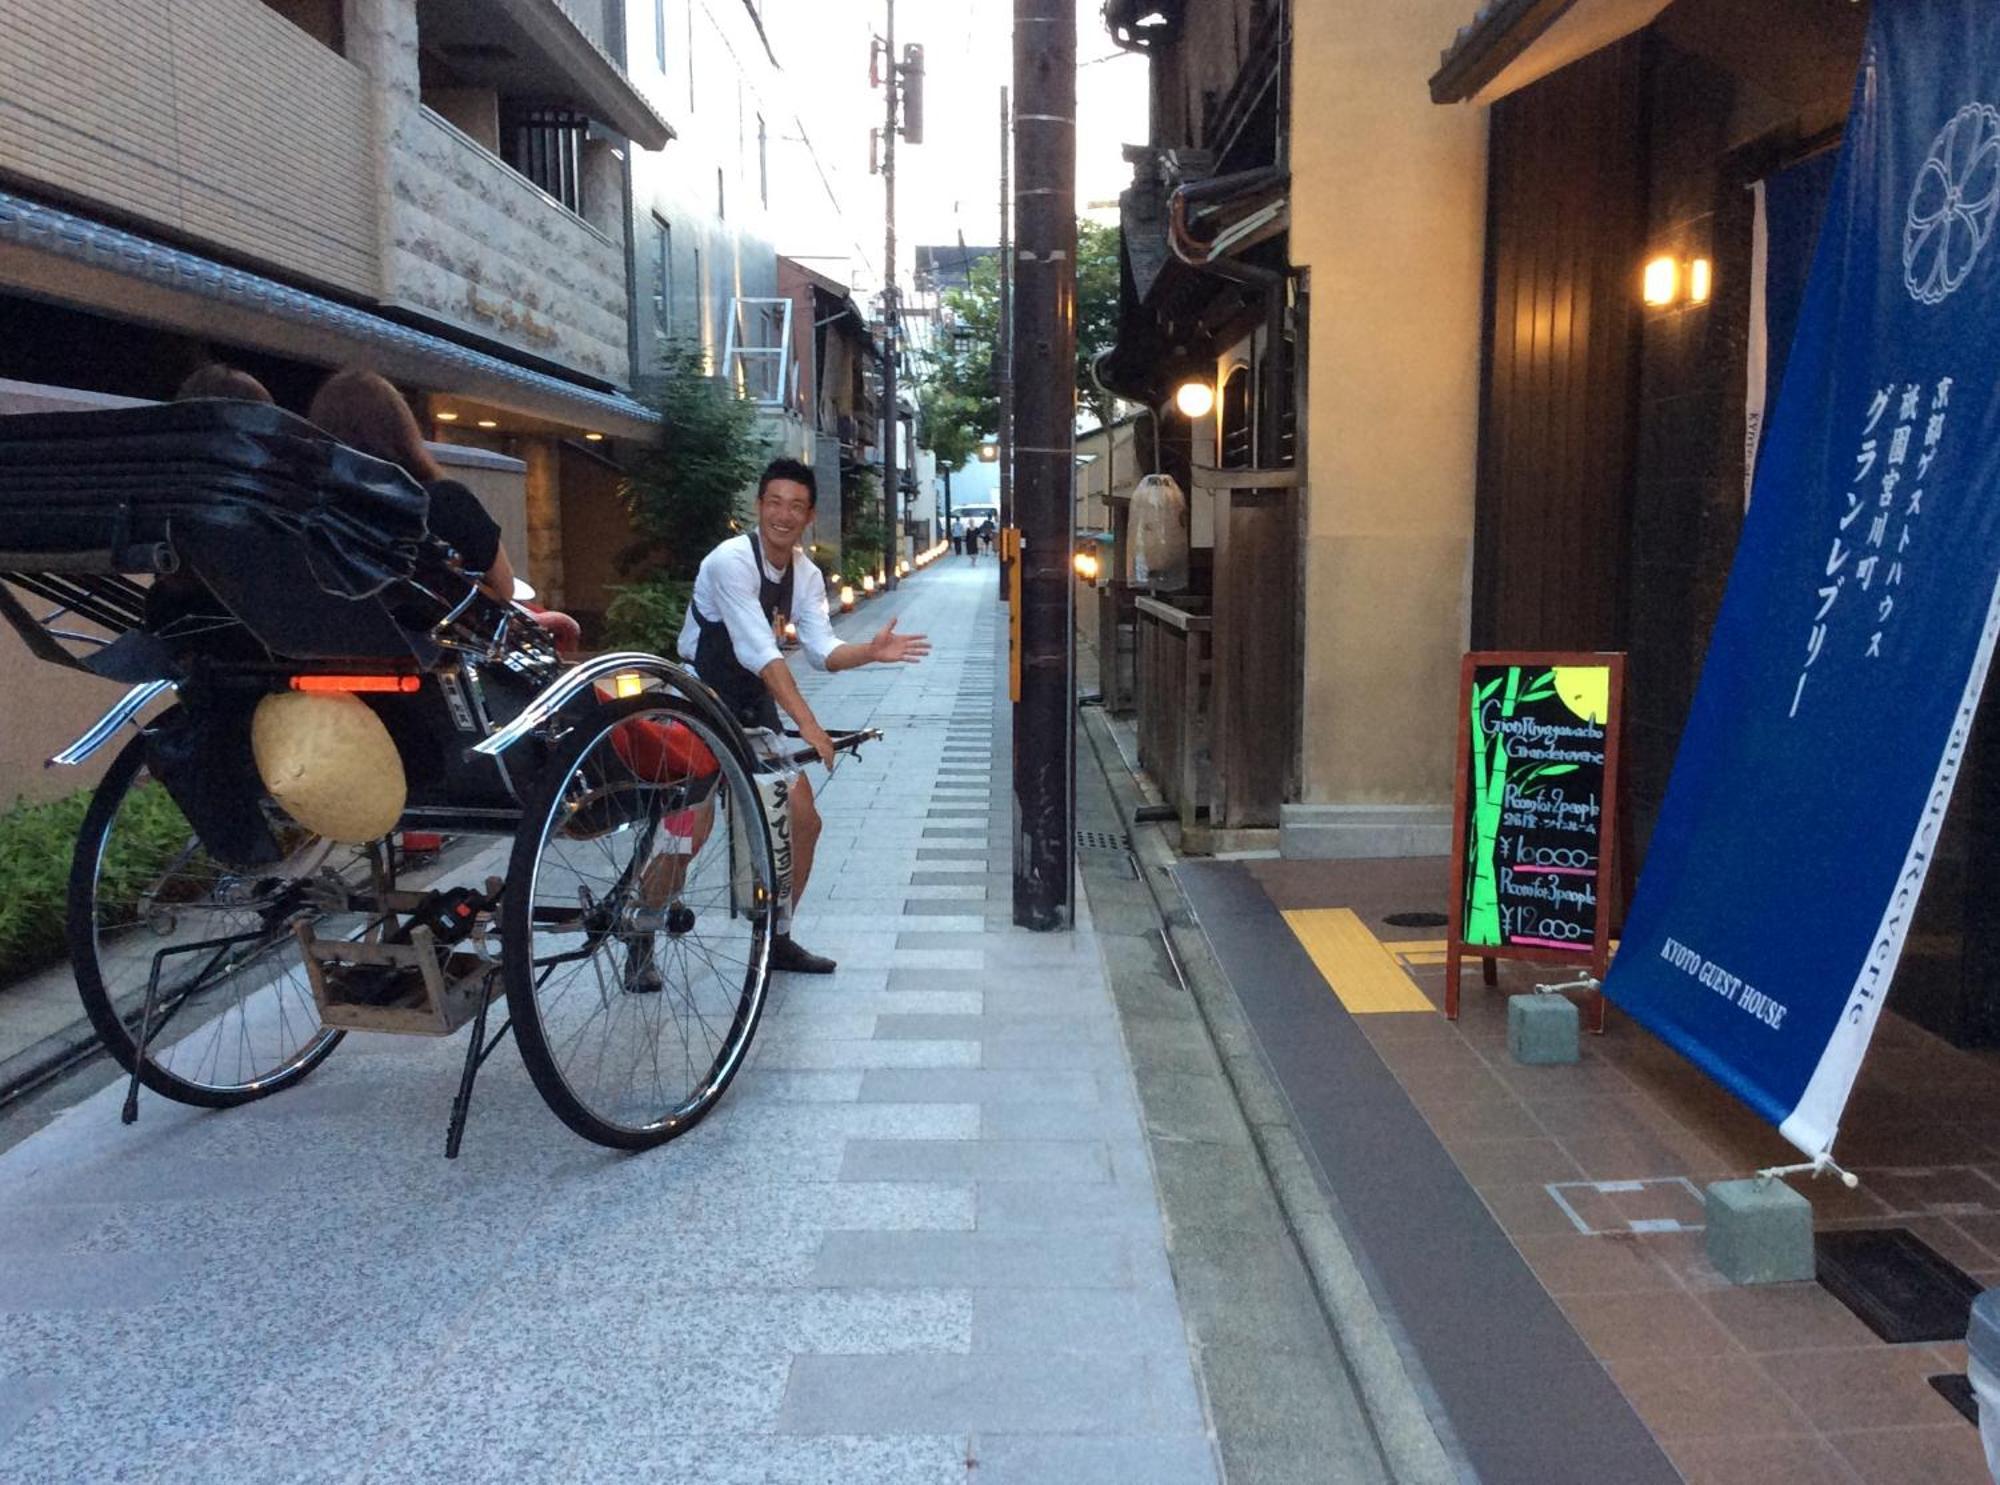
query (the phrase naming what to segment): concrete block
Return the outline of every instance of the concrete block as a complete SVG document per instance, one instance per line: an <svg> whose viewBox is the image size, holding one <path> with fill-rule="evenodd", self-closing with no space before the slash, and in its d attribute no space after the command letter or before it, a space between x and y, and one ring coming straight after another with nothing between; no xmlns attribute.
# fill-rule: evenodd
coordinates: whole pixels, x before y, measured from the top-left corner
<svg viewBox="0 0 2000 1485"><path fill-rule="evenodd" d="M1738 1285L1809 1281L1815 1276L1811 1202L1781 1181L1752 1178L1711 1183L1706 1189L1706 1250L1710 1261L1726 1277Z"/></svg>
<svg viewBox="0 0 2000 1485"><path fill-rule="evenodd" d="M1579 1060L1580 1017L1576 1006L1564 996L1552 994L1524 994L1511 997L1508 1004L1508 1049L1515 1061L1528 1065L1546 1065L1574 1063Z"/></svg>

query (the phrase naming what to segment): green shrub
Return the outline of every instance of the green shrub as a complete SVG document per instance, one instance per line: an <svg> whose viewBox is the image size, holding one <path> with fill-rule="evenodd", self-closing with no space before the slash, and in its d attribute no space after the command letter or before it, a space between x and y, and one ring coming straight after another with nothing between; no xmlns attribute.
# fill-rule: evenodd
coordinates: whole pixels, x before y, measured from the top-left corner
<svg viewBox="0 0 2000 1485"><path fill-rule="evenodd" d="M643 650L670 658L675 655L678 638L693 588L692 580L664 576L656 573L634 583L615 587L605 615L604 640L607 648Z"/></svg>
<svg viewBox="0 0 2000 1485"><path fill-rule="evenodd" d="M617 558L620 570L629 573L661 572L691 581L708 552L732 533L748 510L757 479L768 456L768 441L760 434L758 409L725 379L710 375L705 352L698 343L681 340L669 344L660 364L662 379L653 403L661 418L658 440L637 452L623 494L635 539Z"/></svg>
<svg viewBox="0 0 2000 1485"><path fill-rule="evenodd" d="M94 791L86 789L49 802L19 802L0 814L0 985L56 962L65 952L66 897L74 844ZM134 901L152 885L152 876L168 854L188 842L190 827L163 788L150 787L128 796L106 855L99 895L108 905Z"/></svg>
<svg viewBox="0 0 2000 1485"><path fill-rule="evenodd" d="M887 527L882 516L880 482L871 472L864 471L856 478L852 492L843 499L844 529L842 541L843 550L841 571L858 585L862 576L881 569L889 544Z"/></svg>

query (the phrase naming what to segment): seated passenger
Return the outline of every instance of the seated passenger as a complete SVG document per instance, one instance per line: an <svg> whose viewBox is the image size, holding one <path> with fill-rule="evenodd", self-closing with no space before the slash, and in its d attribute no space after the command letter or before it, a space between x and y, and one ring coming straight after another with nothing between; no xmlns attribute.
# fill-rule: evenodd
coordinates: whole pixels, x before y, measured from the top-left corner
<svg viewBox="0 0 2000 1485"><path fill-rule="evenodd" d="M210 362L200 367L183 380L175 392L173 400L178 402L205 399L227 399L273 405L276 400L258 379L246 372L219 362Z"/></svg>
<svg viewBox="0 0 2000 1485"><path fill-rule="evenodd" d="M357 367L333 373L315 395L306 416L312 423L348 447L400 466L422 485L430 496L429 524L431 532L457 552L468 574L477 574L482 590L506 603L515 597L515 574L501 541L501 528L466 485L445 477L426 445L412 411L402 395L380 374Z"/></svg>
<svg viewBox="0 0 2000 1485"><path fill-rule="evenodd" d="M157 577L148 589L145 610L148 630L170 638L186 638L235 628L233 620L200 580L189 573L176 572ZM198 367L180 383L172 399L177 402L210 399L224 399L274 405L275 399L258 379L244 371L217 361ZM250 643L238 630L227 641L233 648Z"/></svg>

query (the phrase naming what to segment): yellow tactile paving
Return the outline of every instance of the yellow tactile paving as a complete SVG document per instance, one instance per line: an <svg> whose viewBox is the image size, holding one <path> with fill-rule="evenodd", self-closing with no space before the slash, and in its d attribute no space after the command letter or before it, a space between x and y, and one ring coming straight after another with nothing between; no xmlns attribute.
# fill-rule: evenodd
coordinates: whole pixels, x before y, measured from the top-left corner
<svg viewBox="0 0 2000 1485"><path fill-rule="evenodd" d="M1416 987L1392 954L1350 909L1341 908L1284 911L1283 917L1324 978L1350 1014L1433 1012L1433 1006Z"/></svg>
<svg viewBox="0 0 2000 1485"><path fill-rule="evenodd" d="M1446 965L1448 956L1448 944L1446 940L1399 940L1384 941L1383 946L1405 967L1429 967Z"/></svg>

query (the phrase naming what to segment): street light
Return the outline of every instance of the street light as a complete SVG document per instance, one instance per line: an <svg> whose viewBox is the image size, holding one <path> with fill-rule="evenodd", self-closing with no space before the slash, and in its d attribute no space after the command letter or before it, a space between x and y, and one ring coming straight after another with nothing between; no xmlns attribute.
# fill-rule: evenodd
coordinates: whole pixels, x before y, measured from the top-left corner
<svg viewBox="0 0 2000 1485"><path fill-rule="evenodd" d="M1206 417L1213 409L1215 398L1212 385L1207 380L1190 380L1181 384L1174 393L1174 403L1180 413L1191 420Z"/></svg>

